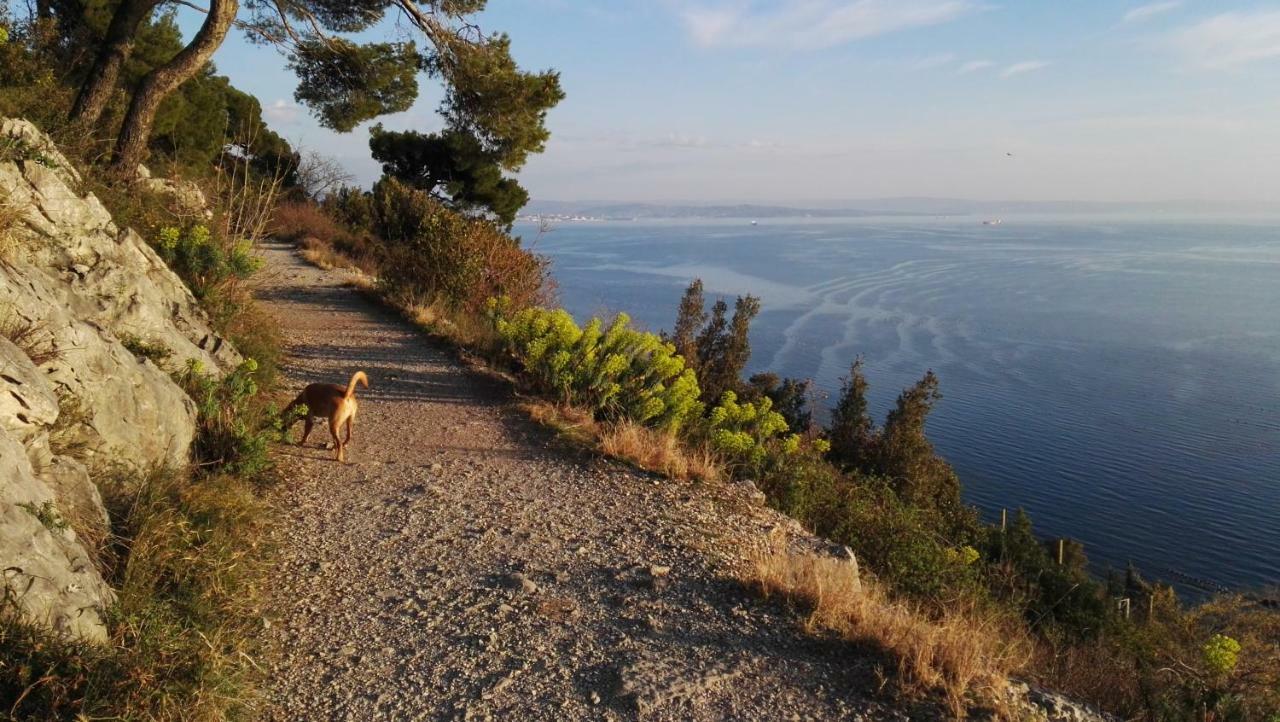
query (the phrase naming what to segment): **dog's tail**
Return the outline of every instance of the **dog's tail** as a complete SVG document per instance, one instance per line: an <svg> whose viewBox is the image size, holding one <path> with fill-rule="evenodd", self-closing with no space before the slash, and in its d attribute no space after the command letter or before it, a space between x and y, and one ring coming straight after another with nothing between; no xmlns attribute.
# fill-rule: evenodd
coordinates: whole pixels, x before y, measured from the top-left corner
<svg viewBox="0 0 1280 722"><path fill-rule="evenodd" d="M369 385L367 376L364 371L358 371L353 374L350 380L345 393L344 399L348 399L353 398L357 383L367 388Z"/></svg>

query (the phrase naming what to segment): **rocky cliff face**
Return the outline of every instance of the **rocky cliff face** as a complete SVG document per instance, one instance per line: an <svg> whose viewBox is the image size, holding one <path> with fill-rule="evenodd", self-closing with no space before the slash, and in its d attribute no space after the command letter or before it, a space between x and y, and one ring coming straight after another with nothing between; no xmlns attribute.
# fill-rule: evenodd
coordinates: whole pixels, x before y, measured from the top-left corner
<svg viewBox="0 0 1280 722"><path fill-rule="evenodd" d="M69 634L96 640L106 639L101 613L113 595L92 562L95 542L106 529L106 513L92 475L115 467L136 471L184 463L195 431L195 406L164 369L133 354L122 341L135 339L171 352L167 365L175 368L195 359L215 373L240 361L234 349L210 329L207 319L184 284L134 231L118 228L93 194L80 195L81 176L38 129L23 120L0 119L0 217L0 317L0 565L10 597L30 616Z"/></svg>

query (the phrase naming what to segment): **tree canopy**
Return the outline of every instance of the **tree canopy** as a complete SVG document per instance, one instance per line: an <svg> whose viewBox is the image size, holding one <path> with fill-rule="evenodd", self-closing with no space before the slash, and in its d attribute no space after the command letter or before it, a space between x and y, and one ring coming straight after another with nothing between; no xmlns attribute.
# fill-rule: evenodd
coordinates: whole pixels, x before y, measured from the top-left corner
<svg viewBox="0 0 1280 722"><path fill-rule="evenodd" d="M70 116L80 123L120 122L113 163L127 171L143 158L148 148L199 155L209 150L210 129L234 107L244 110L246 103L230 95L225 79L216 80L209 60L234 28L253 41L280 48L298 79L295 96L325 126L344 133L373 118L407 109L418 99L420 78L430 78L442 85L441 131L433 135L448 151L443 168L452 179L431 190L461 206L482 208L508 220L527 198L517 184L501 174L518 170L530 154L542 151L547 139L546 112L563 98L557 72L524 72L511 56L510 39L502 33L484 33L470 18L485 7L484 0L209 0L207 9L179 0L41 0L34 11L41 21L56 26L67 59L79 91ZM171 14L178 5L200 9L206 16L196 36L183 41ZM122 89L129 99L122 117L104 111ZM394 31L386 26L392 18L398 22Z"/></svg>
<svg viewBox="0 0 1280 722"><path fill-rule="evenodd" d="M449 129L439 133L424 134L412 131L387 131L380 124L371 130L370 148L374 159L381 162L384 173L447 202L458 211L490 213L504 224L510 225L518 212L528 201L528 193L516 180L504 177L500 160L493 151L487 151L480 140L465 130Z"/></svg>

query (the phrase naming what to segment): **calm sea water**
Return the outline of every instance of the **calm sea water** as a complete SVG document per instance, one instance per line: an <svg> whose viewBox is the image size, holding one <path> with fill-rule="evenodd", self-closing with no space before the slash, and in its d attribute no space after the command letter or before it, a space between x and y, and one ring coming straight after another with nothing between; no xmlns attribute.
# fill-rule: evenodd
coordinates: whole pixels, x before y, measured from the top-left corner
<svg viewBox="0 0 1280 722"><path fill-rule="evenodd" d="M1009 220L995 227L967 219L901 219L722 221L568 223L539 237L532 227L516 227L536 249L552 258L563 304L579 318L625 310L644 328L670 328L683 287L699 276L710 294L756 294L765 308L753 328L751 369L812 378L833 399L853 357L864 355L875 416L881 420L898 392L931 367L940 375L944 397L929 423L930 438L961 475L966 498L993 520L1002 508L1026 508L1041 534L1080 539L1094 563L1119 567L1131 560L1151 576L1169 578L1172 570L1234 588L1280 583L1280 222L1154 222L1134 220Z"/></svg>

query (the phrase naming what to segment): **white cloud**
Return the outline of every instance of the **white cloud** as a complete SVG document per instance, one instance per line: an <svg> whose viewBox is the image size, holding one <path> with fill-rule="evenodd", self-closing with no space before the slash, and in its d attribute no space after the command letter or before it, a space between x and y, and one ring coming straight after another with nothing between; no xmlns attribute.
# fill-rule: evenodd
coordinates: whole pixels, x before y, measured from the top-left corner
<svg viewBox="0 0 1280 722"><path fill-rule="evenodd" d="M301 110L299 106L283 99L278 99L263 108L263 114L270 121L276 123L291 123L297 119Z"/></svg>
<svg viewBox="0 0 1280 722"><path fill-rule="evenodd" d="M1217 15L1175 32L1169 39L1169 43L1193 64L1209 69L1224 69L1280 57L1280 10L1248 12L1230 12Z"/></svg>
<svg viewBox="0 0 1280 722"><path fill-rule="evenodd" d="M925 70L950 65L956 60L956 56L952 53L942 53L921 58L913 63L912 67L918 70Z"/></svg>
<svg viewBox="0 0 1280 722"><path fill-rule="evenodd" d="M706 137L679 132L672 132L660 137L641 140L639 144L656 147L692 149L707 148L712 145Z"/></svg>
<svg viewBox="0 0 1280 722"><path fill-rule="evenodd" d="M752 47L823 48L906 29L946 23L979 9L979 5L971 0L792 0L767 7L738 3L692 7L681 12L681 17L693 41L705 47Z"/></svg>
<svg viewBox="0 0 1280 722"><path fill-rule="evenodd" d="M1003 78L1008 78L1013 76L1035 71L1040 70L1049 64L1043 61L1023 61L1011 65L1005 68L999 75Z"/></svg>
<svg viewBox="0 0 1280 722"><path fill-rule="evenodd" d="M1148 3L1134 8L1125 13L1121 20L1122 23L1128 23L1143 22L1151 18L1172 10L1182 5L1181 0L1168 0L1164 1Z"/></svg>
<svg viewBox="0 0 1280 722"><path fill-rule="evenodd" d="M957 69L957 74L966 74L989 68L995 65L994 61L986 60L974 60L963 64Z"/></svg>

